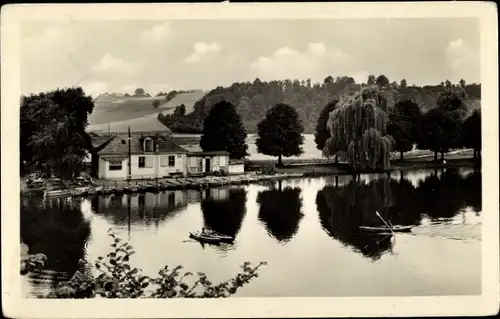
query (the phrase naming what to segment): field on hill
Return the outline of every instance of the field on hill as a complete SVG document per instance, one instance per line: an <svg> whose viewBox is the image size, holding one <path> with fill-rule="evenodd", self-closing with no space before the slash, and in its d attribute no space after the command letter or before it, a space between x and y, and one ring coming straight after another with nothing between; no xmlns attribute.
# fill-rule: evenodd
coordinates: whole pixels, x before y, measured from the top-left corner
<svg viewBox="0 0 500 319"><path fill-rule="evenodd" d="M167 128L156 119L160 112L169 113L174 111L176 105L185 104L187 112L192 112L195 102L202 98L206 92L200 91L184 93L179 94L168 102L163 96L151 97L129 97L101 96L96 100L93 112L89 117L89 123L88 130L92 131L126 131L130 125L131 131L167 129ZM157 109L153 105L153 100L158 100L162 103Z"/></svg>
<svg viewBox="0 0 500 319"><path fill-rule="evenodd" d="M162 112L164 115L172 113L176 106L184 104L186 108L186 113L191 113L194 109L194 105L198 100L202 99L207 92L203 91L194 91L196 92L182 93L177 95L171 100L164 104L160 106L160 109L169 109Z"/></svg>

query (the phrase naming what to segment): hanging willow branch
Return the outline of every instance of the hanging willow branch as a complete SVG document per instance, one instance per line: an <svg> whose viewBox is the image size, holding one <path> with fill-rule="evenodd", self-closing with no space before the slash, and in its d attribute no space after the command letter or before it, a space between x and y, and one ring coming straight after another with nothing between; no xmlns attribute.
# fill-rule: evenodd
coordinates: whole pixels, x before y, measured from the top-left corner
<svg viewBox="0 0 500 319"><path fill-rule="evenodd" d="M341 160L345 160L356 170L360 170L369 169L373 170L380 169L387 169L390 165L390 156L394 143L394 139L386 133L388 118L385 110L386 106L385 100L375 88L365 88L360 92L353 96L344 97L339 103L339 107L330 113L327 125L331 137L327 141L323 151L325 156L333 156L337 154Z"/></svg>

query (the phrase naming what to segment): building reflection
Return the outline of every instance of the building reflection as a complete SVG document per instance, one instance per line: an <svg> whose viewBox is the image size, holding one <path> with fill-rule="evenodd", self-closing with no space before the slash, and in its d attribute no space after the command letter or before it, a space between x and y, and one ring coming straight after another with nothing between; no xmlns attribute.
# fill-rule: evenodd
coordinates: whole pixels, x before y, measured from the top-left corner
<svg viewBox="0 0 500 319"><path fill-rule="evenodd" d="M172 218L179 212L188 205L188 193L179 190L175 191L167 191L158 193L127 194L120 196L94 196L91 201L92 208L95 213L104 217L113 223L119 225L133 225L137 224L147 226L155 225L157 228L160 223Z"/></svg>

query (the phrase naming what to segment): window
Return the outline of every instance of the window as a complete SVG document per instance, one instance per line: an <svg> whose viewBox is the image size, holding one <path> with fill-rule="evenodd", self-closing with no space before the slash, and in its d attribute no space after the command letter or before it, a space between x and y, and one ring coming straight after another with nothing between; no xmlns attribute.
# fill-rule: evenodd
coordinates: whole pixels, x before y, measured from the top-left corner
<svg viewBox="0 0 500 319"><path fill-rule="evenodd" d="M171 167L175 167L175 156L168 156L168 166Z"/></svg>
<svg viewBox="0 0 500 319"><path fill-rule="evenodd" d="M175 204L175 193L170 193L168 196L168 205L170 206L174 206Z"/></svg>
<svg viewBox="0 0 500 319"><path fill-rule="evenodd" d="M146 138L144 141L144 151L147 152L152 152L154 151L154 147L153 140L150 138Z"/></svg>
<svg viewBox="0 0 500 319"><path fill-rule="evenodd" d="M109 161L109 170L112 171L118 171L122 170L122 161Z"/></svg>
<svg viewBox="0 0 500 319"><path fill-rule="evenodd" d="M169 156L161 156L160 161L161 168L162 167L175 167L175 155L171 155Z"/></svg>
<svg viewBox="0 0 500 319"><path fill-rule="evenodd" d="M223 155L221 155L219 159L219 166L227 166L227 156Z"/></svg>
<svg viewBox="0 0 500 319"><path fill-rule="evenodd" d="M139 156L138 161L138 167L141 168L153 168L154 166L154 157L152 156Z"/></svg>

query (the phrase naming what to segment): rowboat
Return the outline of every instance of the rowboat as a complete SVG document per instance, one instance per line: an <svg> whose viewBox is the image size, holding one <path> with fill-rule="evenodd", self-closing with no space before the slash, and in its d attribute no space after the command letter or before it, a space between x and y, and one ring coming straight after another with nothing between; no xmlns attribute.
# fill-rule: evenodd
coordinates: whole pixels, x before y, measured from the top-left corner
<svg viewBox="0 0 500 319"><path fill-rule="evenodd" d="M393 226L392 228L386 227L379 227L363 226L359 226L359 229L366 231L375 232L410 232L411 230L414 226Z"/></svg>
<svg viewBox="0 0 500 319"><path fill-rule="evenodd" d="M60 197L71 196L71 191L67 189L63 189L59 190L49 190L44 192L44 197Z"/></svg>
<svg viewBox="0 0 500 319"><path fill-rule="evenodd" d="M200 232L190 232L190 238L203 242L210 243L219 243L224 242L231 243L235 240L233 237L217 233L214 232L210 234L204 234Z"/></svg>

